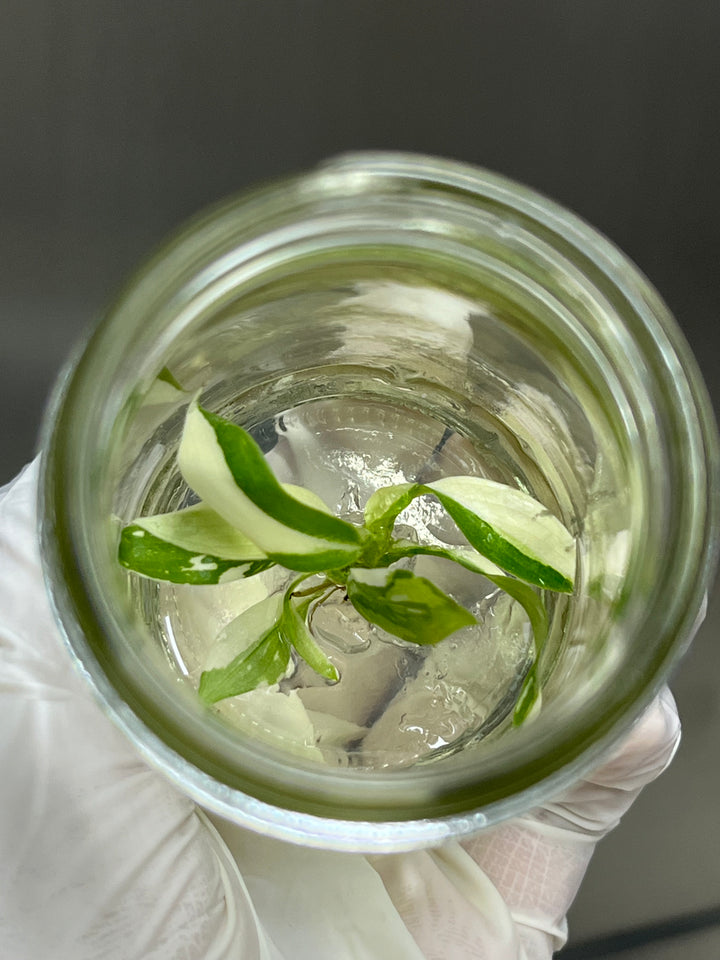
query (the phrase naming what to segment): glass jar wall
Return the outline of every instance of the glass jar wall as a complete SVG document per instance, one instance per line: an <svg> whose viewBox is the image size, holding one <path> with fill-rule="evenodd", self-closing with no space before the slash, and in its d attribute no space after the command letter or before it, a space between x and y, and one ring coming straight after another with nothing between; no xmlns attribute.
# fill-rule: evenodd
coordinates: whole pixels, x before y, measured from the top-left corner
<svg viewBox="0 0 720 960"><path fill-rule="evenodd" d="M304 843L353 850L402 850L468 832L536 805L589 768L655 694L691 638L714 562L717 538L717 434L704 386L680 331L655 291L620 252L578 218L524 187L484 171L430 157L358 153L232 200L197 218L142 267L113 304L60 383L47 419L41 513L47 579L67 641L105 707L144 754L201 803L247 826ZM205 594L202 603L128 575L116 562L120 526L137 515L175 509L189 502L175 459L188 399L200 393L203 404L249 429L290 481L322 485L326 502L343 511L356 509L377 485L437 472L487 476L529 491L568 526L578 542L577 582L573 597L549 600L551 631L539 663L542 699L528 723L512 726L512 703L529 661L527 635L510 611L490 607L478 646L444 653L442 685L419 684L425 662L403 680L404 706L382 678L397 674L397 651L381 653L358 671L364 702L344 699L331 729L316 721L316 750L299 749L284 720L272 716L242 724L230 709L211 711L198 701L193 680L198 643L209 643L236 600L232 588ZM452 749L429 749L443 733L452 721Z"/></svg>

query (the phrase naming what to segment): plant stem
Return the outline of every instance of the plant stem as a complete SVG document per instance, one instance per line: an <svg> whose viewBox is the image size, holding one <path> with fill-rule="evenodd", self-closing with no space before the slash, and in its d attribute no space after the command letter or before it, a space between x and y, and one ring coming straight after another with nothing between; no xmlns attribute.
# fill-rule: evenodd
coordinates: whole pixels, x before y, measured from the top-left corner
<svg viewBox="0 0 720 960"><path fill-rule="evenodd" d="M328 586L333 585L331 581L326 579L319 584L299 591L294 588L313 574L304 575L293 582L287 590L286 594L294 598L307 597L319 593L328 588Z"/></svg>

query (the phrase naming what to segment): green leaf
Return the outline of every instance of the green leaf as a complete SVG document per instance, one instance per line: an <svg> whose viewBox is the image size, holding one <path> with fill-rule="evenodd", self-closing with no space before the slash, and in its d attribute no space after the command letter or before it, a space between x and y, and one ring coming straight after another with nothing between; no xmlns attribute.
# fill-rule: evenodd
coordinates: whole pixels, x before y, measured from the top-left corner
<svg viewBox="0 0 720 960"><path fill-rule="evenodd" d="M456 562L468 569L484 576L522 605L530 622L533 635L534 661L524 680L513 715L513 725L520 725L527 716L539 696L539 685L537 681L537 663L548 634L548 617L544 601L529 584L503 574L502 570L472 549L419 544L410 541L396 540L384 559L394 562L404 557L428 555Z"/></svg>
<svg viewBox="0 0 720 960"><path fill-rule="evenodd" d="M347 582L348 597L358 612L368 620L401 639L423 645L434 644L460 628L476 623L475 618L463 607L428 580L405 570L355 568L351 570Z"/></svg>
<svg viewBox="0 0 720 960"><path fill-rule="evenodd" d="M533 633L536 659L545 642L548 630L548 620L546 608L541 598L531 586L515 579L504 576L500 577L485 575L494 583L522 605L528 617Z"/></svg>
<svg viewBox="0 0 720 960"><path fill-rule="evenodd" d="M257 444L242 428L203 409L193 402L188 411L178 457L181 472L191 488L230 524L240 530L272 560L292 570L312 572L350 565L360 554L363 540L357 527L304 502L283 488L273 474Z"/></svg>
<svg viewBox="0 0 720 960"><path fill-rule="evenodd" d="M389 536L399 513L408 506L413 499L425 492L421 485L414 483L405 483L378 488L369 498L365 506L364 513L365 525L372 535L379 538Z"/></svg>
<svg viewBox="0 0 720 960"><path fill-rule="evenodd" d="M242 534L229 525L205 504L199 504L180 511L137 519L122 530L118 555L121 565L145 577L176 583L211 584L255 575L273 565L271 560Z"/></svg>
<svg viewBox="0 0 720 960"><path fill-rule="evenodd" d="M157 380L167 383L179 392L184 392L183 388L174 376L168 367L164 366L157 376Z"/></svg>
<svg viewBox="0 0 720 960"><path fill-rule="evenodd" d="M539 697L540 687L537 679L538 661L547 638L549 626L546 608L540 597L529 586L511 578L491 578L494 582L522 605L529 618L533 632L534 642L534 657L533 662L523 682L513 714L513 725L518 726L525 720Z"/></svg>
<svg viewBox="0 0 720 960"><path fill-rule="evenodd" d="M285 598L282 629L285 636L305 662L316 672L327 679L335 682L340 679L337 669L328 658L313 638L307 626L306 619L310 605L321 597L312 596L299 602L292 597L292 592L288 591Z"/></svg>
<svg viewBox="0 0 720 960"><path fill-rule="evenodd" d="M234 619L217 638L217 647L235 649L240 648L240 652L225 666L206 670L200 676L199 694L204 701L209 704L253 690L263 682L271 685L278 682L287 670L291 657L290 645L280 629L283 613L283 598L278 595L273 595L254 605Z"/></svg>
<svg viewBox="0 0 720 960"><path fill-rule="evenodd" d="M148 390L142 398L142 408L180 404L188 401L188 396L168 368L164 367L152 382Z"/></svg>
<svg viewBox="0 0 720 960"><path fill-rule="evenodd" d="M532 628L537 649L541 647L545 640L548 628L547 613L542 599L530 585L506 575L501 569L471 548L439 546L413 543L409 541L396 541L385 558L393 562L405 557L421 555L432 556L453 561L474 572L484 576L507 593L522 605L526 612Z"/></svg>
<svg viewBox="0 0 720 960"><path fill-rule="evenodd" d="M522 605L528 617L533 633L536 654L536 658L545 641L548 629L548 619L544 603L533 587L526 583L505 575L501 569L471 548L436 546L397 540L386 556L387 560L394 562L405 557L424 555L432 556L453 561L472 571L484 576Z"/></svg>

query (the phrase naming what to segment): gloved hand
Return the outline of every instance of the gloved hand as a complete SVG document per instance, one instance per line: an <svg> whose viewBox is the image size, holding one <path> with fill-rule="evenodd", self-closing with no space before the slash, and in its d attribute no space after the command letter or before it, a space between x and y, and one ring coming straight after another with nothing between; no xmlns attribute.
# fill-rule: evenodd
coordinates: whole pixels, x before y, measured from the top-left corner
<svg viewBox="0 0 720 960"><path fill-rule="evenodd" d="M36 463L0 492L0 769L0 941L2 956L14 960L291 960L466 960L546 959L565 940L565 913L577 889L597 839L614 826L642 787L668 764L680 739L677 712L668 691L656 701L619 749L595 774L543 809L467 840L434 850L372 858L301 849L216 820L226 845L206 815L145 764L92 700L61 643L45 596L35 531Z"/></svg>
<svg viewBox="0 0 720 960"><path fill-rule="evenodd" d="M590 776L538 810L485 831L465 841L430 850L373 861L394 902L428 960L474 960L479 957L494 960L548 960L567 940L566 914L576 894L598 840L614 828L645 785L659 775L670 762L680 742L680 725L675 702L666 687L610 758Z"/></svg>

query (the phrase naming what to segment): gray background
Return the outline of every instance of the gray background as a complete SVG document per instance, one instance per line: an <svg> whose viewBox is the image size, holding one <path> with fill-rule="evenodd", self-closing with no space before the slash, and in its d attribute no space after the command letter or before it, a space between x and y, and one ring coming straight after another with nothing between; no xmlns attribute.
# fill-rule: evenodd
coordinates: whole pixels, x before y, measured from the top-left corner
<svg viewBox="0 0 720 960"><path fill-rule="evenodd" d="M31 457L47 389L75 338L95 317L124 276L166 233L198 208L259 179L298 169L345 149L386 148L423 151L481 164L519 179L569 205L608 235L638 263L669 302L699 358L717 408L720 404L717 280L720 251L719 3L687 0L530 0L523 2L380 0L202 0L3 0L0 18L0 484ZM720 836L718 825L720 708L717 633L720 605L714 598L710 617L674 683L685 727L684 744L671 770L643 795L619 830L601 845L571 916L571 941L565 957L659 957L683 950L687 960L717 956L720 949Z"/></svg>

